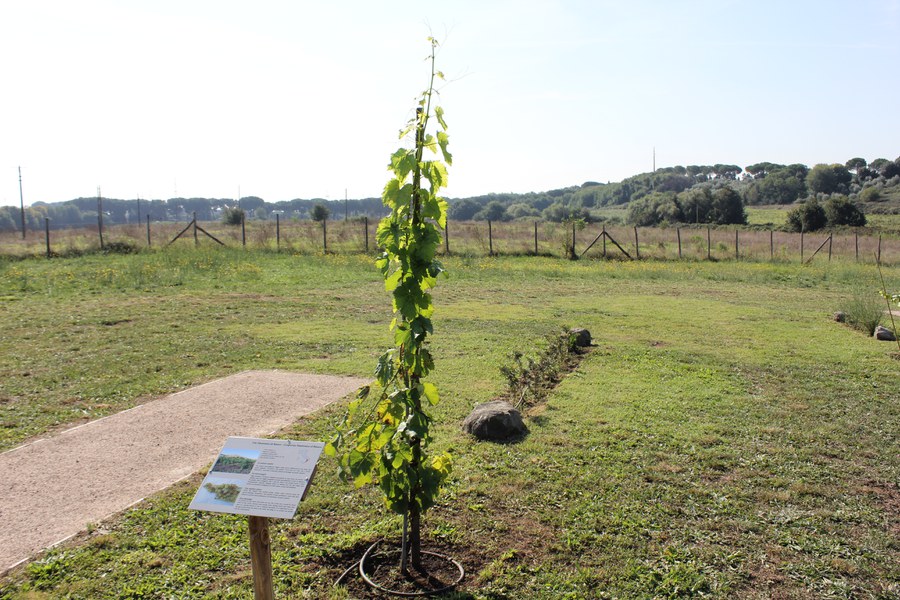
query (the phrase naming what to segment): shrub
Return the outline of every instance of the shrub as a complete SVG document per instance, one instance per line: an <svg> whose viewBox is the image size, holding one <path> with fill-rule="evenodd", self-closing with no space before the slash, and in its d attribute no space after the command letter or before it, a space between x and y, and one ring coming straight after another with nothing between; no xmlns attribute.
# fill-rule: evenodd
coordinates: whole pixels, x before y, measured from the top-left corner
<svg viewBox="0 0 900 600"><path fill-rule="evenodd" d="M236 226L241 225L244 215L244 211L240 208L235 207L231 208L225 208L222 215L222 224Z"/></svg>
<svg viewBox="0 0 900 600"><path fill-rule="evenodd" d="M866 216L859 207L845 196L832 196L825 204L824 208L828 226L834 227L839 226L861 227L866 225Z"/></svg>
<svg viewBox="0 0 900 600"><path fill-rule="evenodd" d="M827 218L824 209L815 198L810 198L788 213L787 218L787 226L788 230L798 232L803 231L807 232L814 231L824 228L827 223Z"/></svg>

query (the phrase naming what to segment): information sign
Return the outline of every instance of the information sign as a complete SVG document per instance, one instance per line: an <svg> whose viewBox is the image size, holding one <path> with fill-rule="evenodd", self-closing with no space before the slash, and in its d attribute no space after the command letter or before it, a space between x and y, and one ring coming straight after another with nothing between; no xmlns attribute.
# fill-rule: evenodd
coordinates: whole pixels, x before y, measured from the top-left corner
<svg viewBox="0 0 900 600"><path fill-rule="evenodd" d="M263 517L270 517L288 519L293 518L299 504L306 492L315 470L316 465L325 443L287 440L229 437L203 481L189 507L191 509Z"/></svg>

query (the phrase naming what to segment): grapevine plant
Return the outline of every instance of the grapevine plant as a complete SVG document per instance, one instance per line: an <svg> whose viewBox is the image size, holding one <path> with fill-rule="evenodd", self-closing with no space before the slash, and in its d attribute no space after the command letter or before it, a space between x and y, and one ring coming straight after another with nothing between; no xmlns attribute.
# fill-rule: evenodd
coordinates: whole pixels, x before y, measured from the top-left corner
<svg viewBox="0 0 900 600"><path fill-rule="evenodd" d="M405 573L408 557L417 569L422 569L420 525L421 515L433 504L451 468L450 453L428 456L432 419L426 407L439 403L437 386L424 380L435 366L425 341L433 333L432 318L434 310L430 290L444 270L436 255L446 223L447 203L437 193L447 182L447 167L451 162L443 110L435 104L435 81L444 77L435 67L436 40L429 37L431 73L428 87L419 97L415 114L400 133L400 140L412 138L411 148L400 147L391 157L388 168L392 176L383 189L382 201L392 212L379 223L376 238L382 252L375 262L384 279L386 291L391 292L394 316L390 325L395 344L379 358L375 370L375 384L362 388L351 403L334 439L326 446L326 453L338 458L340 473L359 487L373 482L381 488L387 508L404 516L404 532L401 565Z"/></svg>

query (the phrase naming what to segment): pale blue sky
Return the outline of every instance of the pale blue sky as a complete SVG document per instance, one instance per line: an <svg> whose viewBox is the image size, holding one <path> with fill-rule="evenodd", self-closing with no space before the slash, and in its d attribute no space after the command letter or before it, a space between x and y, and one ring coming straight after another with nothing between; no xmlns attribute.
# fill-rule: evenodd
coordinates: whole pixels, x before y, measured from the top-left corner
<svg viewBox="0 0 900 600"><path fill-rule="evenodd" d="M385 166L417 96L427 82L427 36L431 33L443 41L438 67L452 80L441 91L455 159L446 196L546 190L590 181L615 181L651 169L654 146L658 166L721 163L746 165L761 161L792 163L844 162L854 156L895 159L900 152L900 0L740 1L405 1L207 1L4 0L0 5L0 52L4 82L0 108L0 204L19 204L17 166L22 165L25 204L94 195L100 185L104 196L117 198L232 197L255 194L271 202L299 197L378 197L386 179Z"/></svg>

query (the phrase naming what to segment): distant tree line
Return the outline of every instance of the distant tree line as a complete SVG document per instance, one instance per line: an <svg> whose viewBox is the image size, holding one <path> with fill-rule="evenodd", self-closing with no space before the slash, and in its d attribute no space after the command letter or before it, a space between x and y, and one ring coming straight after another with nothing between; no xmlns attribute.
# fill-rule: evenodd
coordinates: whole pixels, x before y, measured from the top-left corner
<svg viewBox="0 0 900 600"><path fill-rule="evenodd" d="M628 222L646 227L667 223L741 224L746 221L744 206L803 203L787 226L811 232L821 222L819 208L825 216L824 226L849 225L866 221L863 206L872 207L891 199L900 206L900 157L892 161L881 157L870 162L857 156L842 164L818 164L810 168L805 165L762 162L743 167L731 164L699 165L665 167L612 183L586 182L579 186L523 194L496 193L450 200L449 217L454 220L480 220L503 221L525 219L558 222L576 220L603 221L602 208L628 205ZM148 214L153 221L188 221L195 212L199 220L239 224L242 216L248 220L283 219L340 219L365 216L379 218L387 213L380 198L329 200L319 198L269 202L253 195L239 199L173 198L166 200L102 199L103 223L120 224L143 222ZM35 203L26 210L26 228L43 228L47 216L53 228L97 224L97 197L54 203ZM0 230L20 229L19 207L0 207Z"/></svg>

